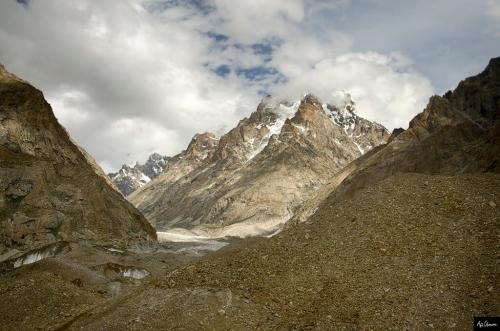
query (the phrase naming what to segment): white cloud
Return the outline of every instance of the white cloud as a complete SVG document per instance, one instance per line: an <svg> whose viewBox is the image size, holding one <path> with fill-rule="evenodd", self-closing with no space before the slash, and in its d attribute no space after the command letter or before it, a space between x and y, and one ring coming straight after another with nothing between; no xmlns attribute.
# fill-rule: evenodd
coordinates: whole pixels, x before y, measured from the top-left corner
<svg viewBox="0 0 500 331"><path fill-rule="evenodd" d="M401 2L371 0L358 4L349 0L261 0L245 1L223 0L166 0L80 1L31 0L27 7L12 1L0 1L0 60L9 70L30 81L43 90L58 117L78 143L87 149L106 170L114 170L124 163L143 160L153 151L171 155L186 147L195 132L210 131L220 134L234 126L237 121L254 110L260 98L259 93L270 92L297 98L308 90L327 100L335 90L351 91L361 115L389 126L406 126L411 117L422 109L433 90L429 80L417 72L408 55L413 56L411 50L403 55L390 43L391 37L411 33L412 47L428 51L430 58L445 54L432 51L441 49L425 43L427 36L422 34L422 19L429 19L428 4L415 1L416 17L408 17L413 24L395 16L391 10L402 11ZM357 42L363 35L347 33L348 27L361 26L363 31L379 26L367 19L366 10L378 11L395 18L389 21L382 16L387 24L375 40L377 45L387 41L385 49L374 52L372 46L365 48ZM455 37L454 29L441 19L432 21L431 29ZM489 0L487 16L496 19L500 17L498 2ZM462 44L443 43L440 34L442 49L462 50ZM465 16L455 21L463 25L472 20ZM476 71L479 60L469 61ZM214 72L222 68L224 78ZM259 44L266 49L256 49L254 44ZM460 0L464 9L468 0ZM438 8L448 8L443 1ZM484 11L484 6L473 12ZM446 54L463 54L451 51Z"/></svg>
<svg viewBox="0 0 500 331"><path fill-rule="evenodd" d="M488 3L486 15L490 17L490 18L494 23L494 24L496 31L496 36L500 38L500 1L496 0L489 0Z"/></svg>
<svg viewBox="0 0 500 331"><path fill-rule="evenodd" d="M299 96L305 91L312 92L324 101L328 101L331 97L333 91L344 90L350 92L357 105L357 109L360 115L366 118L378 121L391 129L395 127L406 127L409 121L414 115L422 110L433 90L429 80L412 69L410 60L397 53L386 55L373 52L365 53L347 53L339 56L326 58L319 61L311 68L307 68L298 74L294 75L287 84L276 88L276 93L290 98ZM299 61L303 60L299 56Z"/></svg>
<svg viewBox="0 0 500 331"><path fill-rule="evenodd" d="M222 132L233 126L258 100L256 89L242 90L242 82L235 79L228 83L202 65L210 51L211 42L201 34L205 23L186 9L179 8L175 13L169 11L153 15L138 6L138 2L88 1L32 1L27 9L11 1L0 3L0 29L1 59L10 70L31 81L44 91L57 116L78 142L91 152L98 162L110 170L118 167L124 162L130 162L129 155L143 161L152 150L170 154L180 152L195 132L208 130ZM127 119L132 119L141 129L134 130ZM128 130L116 130L121 125Z"/></svg>
<svg viewBox="0 0 500 331"><path fill-rule="evenodd" d="M275 0L271 1L267 0L239 1L229 0L213 0L217 10L217 14L221 20L221 25L217 28L220 32L231 36L236 42L247 43L255 43L267 38L284 35L290 27L290 23L299 23L304 17L304 0Z"/></svg>
<svg viewBox="0 0 500 331"><path fill-rule="evenodd" d="M349 37L340 33L333 32L327 37L323 37L322 41L297 29L290 32L285 42L276 52L272 62L274 66L288 77L293 78L308 72L319 62L323 60L349 51L352 43Z"/></svg>

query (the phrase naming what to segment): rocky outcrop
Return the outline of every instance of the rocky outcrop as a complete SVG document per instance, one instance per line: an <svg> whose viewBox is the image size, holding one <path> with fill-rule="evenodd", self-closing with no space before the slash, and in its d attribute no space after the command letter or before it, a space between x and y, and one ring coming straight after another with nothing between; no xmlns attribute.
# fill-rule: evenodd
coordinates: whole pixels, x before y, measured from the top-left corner
<svg viewBox="0 0 500 331"><path fill-rule="evenodd" d="M251 116L240 121L238 125L218 140L211 134L196 135L186 151L172 158L162 174L130 195L129 200L140 209L159 231L177 227L192 229L196 232L217 236L244 236L271 233L279 230L316 191L347 164L372 148L386 142L389 135L386 129L380 125L363 119L354 113L354 104L346 93L340 105L325 105L309 94L298 102L288 102L269 97L265 97Z"/></svg>
<svg viewBox="0 0 500 331"><path fill-rule="evenodd" d="M122 246L126 244L156 238L155 231L144 217L113 188L110 180L90 156L72 142L64 128L59 124L50 107L40 91L9 73L0 66L0 253L6 248L14 248L24 250L32 249L51 242L63 239L69 241L84 241L98 243L112 243Z"/></svg>
<svg viewBox="0 0 500 331"><path fill-rule="evenodd" d="M121 169L117 172L108 174L108 175L116 186L125 197L158 176L165 168L170 158L166 156L162 156L157 153L152 153L144 164L137 163L133 166L123 165Z"/></svg>
<svg viewBox="0 0 500 331"><path fill-rule="evenodd" d="M355 169L336 191L338 195L355 191L399 172L414 172L430 174L445 174L468 173L483 171L500 173L500 58L492 59L482 74L468 78L461 82L453 92L448 92L443 96L432 96L424 111L411 120L409 128L395 137L377 153L373 155Z"/></svg>

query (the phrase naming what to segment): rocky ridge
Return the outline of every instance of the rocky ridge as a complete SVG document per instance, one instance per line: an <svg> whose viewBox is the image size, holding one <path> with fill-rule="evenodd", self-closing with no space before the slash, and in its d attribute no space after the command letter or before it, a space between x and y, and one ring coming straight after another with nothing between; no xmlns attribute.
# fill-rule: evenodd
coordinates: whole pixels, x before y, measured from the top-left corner
<svg viewBox="0 0 500 331"><path fill-rule="evenodd" d="M312 196L327 180L350 162L372 148L386 142L389 135L384 127L361 118L354 111L354 105L348 94L343 94L342 104L336 105L321 104L313 95L306 95L300 102L285 102L269 96L263 99L254 113L240 121L236 127L218 139L214 135L207 133L195 136L186 151L172 158L162 174L133 193L128 197L160 231L174 228L186 228L198 233L214 236L243 236L268 234L279 230L287 220L294 216L301 204Z"/></svg>
<svg viewBox="0 0 500 331"><path fill-rule="evenodd" d="M10 249L16 249L21 251L33 249L58 240L94 242L102 244L111 243L119 246L156 239L156 232L141 214L117 192L110 180L90 156L73 142L55 117L50 106L45 100L42 93L26 82L19 79L0 66L0 253Z"/></svg>
<svg viewBox="0 0 500 331"><path fill-rule="evenodd" d="M146 184L153 179L160 175L165 168L170 158L166 156L163 156L157 153L153 153L148 158L144 164L135 163L137 164L131 166L124 164L118 172L114 173L109 173L108 175L123 195L126 196Z"/></svg>
<svg viewBox="0 0 500 331"><path fill-rule="evenodd" d="M415 172L431 174L446 174L469 173L484 171L500 173L500 57L491 60L485 70L478 75L463 80L453 92L449 91L443 96L432 96L424 111L411 120L408 129L393 135L388 144L357 167L353 171L337 190L338 195L352 192L390 176L397 172Z"/></svg>

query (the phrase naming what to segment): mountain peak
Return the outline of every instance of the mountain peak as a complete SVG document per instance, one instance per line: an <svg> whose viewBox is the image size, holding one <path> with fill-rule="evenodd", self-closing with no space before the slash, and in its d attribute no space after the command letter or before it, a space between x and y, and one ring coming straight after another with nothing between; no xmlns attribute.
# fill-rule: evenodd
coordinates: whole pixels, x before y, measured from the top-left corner
<svg viewBox="0 0 500 331"><path fill-rule="evenodd" d="M132 166L125 164L124 163L118 172L108 174L108 175L119 190L126 196L149 182L161 174L166 167L170 159L169 157L163 156L157 153L152 153L143 165L138 162Z"/></svg>
<svg viewBox="0 0 500 331"><path fill-rule="evenodd" d="M268 96L262 99L254 113L240 121L237 126L216 140L211 134L202 134L194 136L186 151L174 157L171 164L162 175L131 195L130 199L160 229L168 229L173 225L188 228L195 228L201 231L216 231L218 235L231 235L238 236L255 235L277 230L294 212L322 183L322 178L328 177L365 152L385 142L389 135L383 127L352 114L354 104L347 93L343 96L342 110L332 106L326 112L318 97L308 93L299 101L292 102ZM352 123L335 118L338 123L330 117L335 113L351 115Z"/></svg>
<svg viewBox="0 0 500 331"><path fill-rule="evenodd" d="M177 156L178 158L193 159L197 161L205 160L215 149L219 143L219 139L213 133L207 132L199 133L194 135L185 151L184 151L179 155Z"/></svg>
<svg viewBox="0 0 500 331"><path fill-rule="evenodd" d="M15 82L22 82L26 83L26 82L15 75L6 70L4 66L1 63L0 66L0 81L5 82L10 82L8 81Z"/></svg>
<svg viewBox="0 0 500 331"><path fill-rule="evenodd" d="M318 97L311 93L306 93L308 94L305 94L301 101L301 102L308 103L315 105L315 104L319 104L320 102Z"/></svg>
<svg viewBox="0 0 500 331"><path fill-rule="evenodd" d="M279 106L282 102L281 100L277 98L270 95L267 95L267 96L263 98L257 107L257 108L256 112L259 113L263 114L271 112L272 113L277 113L278 110L279 112Z"/></svg>
<svg viewBox="0 0 500 331"><path fill-rule="evenodd" d="M500 57L496 57L496 58L491 58L485 70L488 71L496 71L500 70Z"/></svg>
<svg viewBox="0 0 500 331"><path fill-rule="evenodd" d="M193 136L192 141L196 141L209 140L218 140L216 137L216 135L210 132L205 132L201 133L198 133Z"/></svg>

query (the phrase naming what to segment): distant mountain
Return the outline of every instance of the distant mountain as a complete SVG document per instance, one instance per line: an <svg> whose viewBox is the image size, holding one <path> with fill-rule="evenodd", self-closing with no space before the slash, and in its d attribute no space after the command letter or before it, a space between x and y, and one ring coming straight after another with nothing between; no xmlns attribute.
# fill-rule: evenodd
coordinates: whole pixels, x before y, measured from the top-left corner
<svg viewBox="0 0 500 331"><path fill-rule="evenodd" d="M108 175L120 191L126 196L144 185L159 175L165 168L170 158L171 157L163 156L157 153L152 153L144 164L137 163L133 166L123 165L121 169L117 172L108 174Z"/></svg>
<svg viewBox="0 0 500 331"><path fill-rule="evenodd" d="M119 246L157 238L155 230L141 214L113 188L113 184L91 157L71 140L67 132L58 122L41 92L26 82L9 73L0 65L0 254L6 249L29 250L58 240L73 241L83 241L87 243L112 244Z"/></svg>
<svg viewBox="0 0 500 331"><path fill-rule="evenodd" d="M347 164L378 145L385 143L390 134L382 125L361 118L355 112L355 105L348 93L338 92L336 103L322 104L315 96L307 95L300 101L291 102L270 97L265 97L251 116L240 121L237 126L219 139L209 133L196 135L185 151L171 158L162 174L134 192L128 197L158 229L163 230L179 227L215 236L244 236L271 233L280 229L313 194L335 174Z"/></svg>

